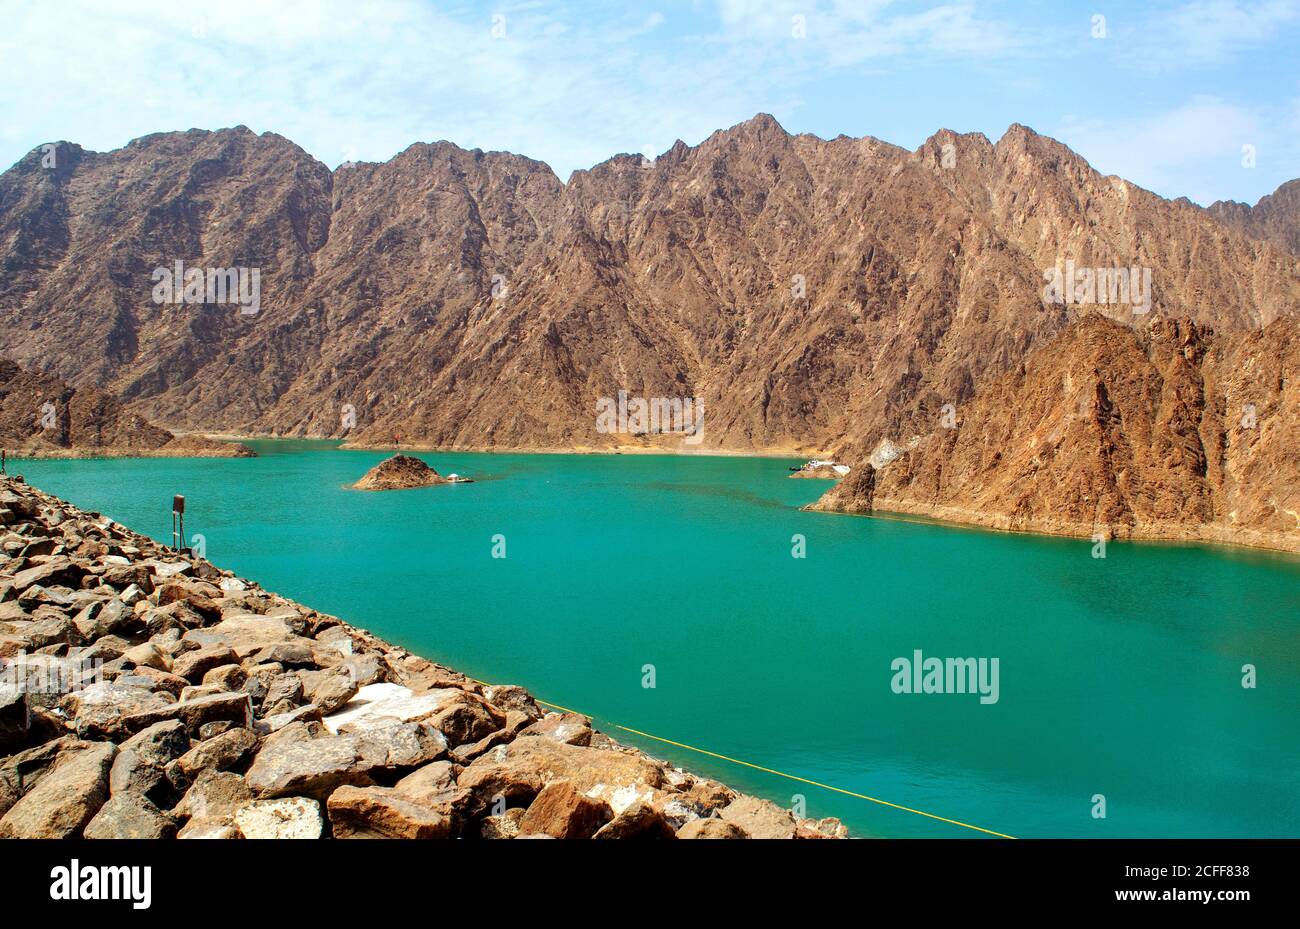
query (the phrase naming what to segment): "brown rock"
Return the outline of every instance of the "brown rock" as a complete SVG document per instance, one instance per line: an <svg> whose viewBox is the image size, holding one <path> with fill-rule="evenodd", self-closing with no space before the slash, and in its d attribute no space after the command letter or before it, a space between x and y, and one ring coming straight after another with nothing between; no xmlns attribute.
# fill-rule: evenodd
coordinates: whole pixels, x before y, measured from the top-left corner
<svg viewBox="0 0 1300 929"><path fill-rule="evenodd" d="M320 671L299 671L298 675L302 682L302 692L306 699L320 707L323 714L332 713L347 704L358 691L359 685L350 672L343 666Z"/></svg>
<svg viewBox="0 0 1300 929"><path fill-rule="evenodd" d="M290 738L266 741L245 776L246 782L256 796L270 798L298 795L324 800L337 788L343 785L370 786L373 782L369 774L371 764L364 760L357 737L349 735L327 735L316 738L305 736L305 728L301 733L295 732Z"/></svg>
<svg viewBox="0 0 1300 929"><path fill-rule="evenodd" d="M734 801L721 811L721 818L725 821L742 828L750 837L758 839L788 839L794 837L796 826L794 818L788 810L784 810L768 801L740 794Z"/></svg>
<svg viewBox="0 0 1300 929"><path fill-rule="evenodd" d="M227 819L204 819L196 818L191 820L178 831L177 839L213 839L220 840L243 839L243 835L239 828L233 824L233 820Z"/></svg>
<svg viewBox="0 0 1300 929"><path fill-rule="evenodd" d="M643 801L637 801L630 805L599 829L594 835L594 839L671 839L676 837L674 829L658 810Z"/></svg>
<svg viewBox="0 0 1300 929"><path fill-rule="evenodd" d="M198 775L172 812L182 819L227 820L240 808L255 798L242 777L232 772L208 770Z"/></svg>
<svg viewBox="0 0 1300 929"><path fill-rule="evenodd" d="M567 713L563 714L549 713L542 719L519 732L519 737L539 736L549 738L564 744L579 746L589 745L592 738L592 731L588 718L577 714Z"/></svg>
<svg viewBox="0 0 1300 929"><path fill-rule="evenodd" d="M450 836L452 821L448 816L414 802L395 790L381 787L360 788L344 786L333 792L328 801L329 816L335 838L406 838L419 839L446 838Z"/></svg>
<svg viewBox="0 0 1300 929"><path fill-rule="evenodd" d="M79 736L93 739L117 736L127 730L127 720L144 713L166 711L175 705L171 697L154 691L150 686L106 681L101 681L67 694L62 700L61 705L66 714L70 717Z"/></svg>
<svg viewBox="0 0 1300 929"><path fill-rule="evenodd" d="M205 673L202 679L203 686L216 686L220 691L229 692L236 692L242 690L248 679L247 673L241 666L234 664L226 664L213 668Z"/></svg>
<svg viewBox="0 0 1300 929"><path fill-rule="evenodd" d="M634 788L640 791L659 787L663 782L662 770L642 755L568 745L546 738L519 738L506 745L495 747L469 765L457 778L458 785L471 790L484 805L490 805L498 794L510 802L527 803L542 789L548 779L567 779L581 793L600 786L612 791L621 788Z"/></svg>
<svg viewBox="0 0 1300 929"><path fill-rule="evenodd" d="M127 792L116 794L110 797L85 827L83 836L88 839L166 839L175 837L177 830L175 822L141 794Z"/></svg>
<svg viewBox="0 0 1300 929"><path fill-rule="evenodd" d="M748 834L737 824L725 820L714 818L692 820L681 827L676 834L678 839L744 839L749 838Z"/></svg>
<svg viewBox="0 0 1300 929"><path fill-rule="evenodd" d="M400 454L396 454L375 466L352 486L357 489L368 490L412 489L446 482L437 472L420 459Z"/></svg>
<svg viewBox="0 0 1300 929"><path fill-rule="evenodd" d="M171 672L192 682L200 681L210 671L223 665L238 663L239 659L235 653L228 645L214 645L183 653L173 663Z"/></svg>
<svg viewBox="0 0 1300 929"><path fill-rule="evenodd" d="M526 812L525 808L509 808L502 814L485 817L480 823L480 837L484 839L513 839L519 835L519 825Z"/></svg>
<svg viewBox="0 0 1300 929"><path fill-rule="evenodd" d="M48 772L0 818L0 838L65 838L78 836L108 798L108 775L118 748L110 743L73 743L64 748Z"/></svg>
<svg viewBox="0 0 1300 929"><path fill-rule="evenodd" d="M544 834L561 839L584 839L592 837L612 816L606 804L583 796L570 781L553 781L543 788L528 807L519 825L520 834Z"/></svg>
<svg viewBox="0 0 1300 929"><path fill-rule="evenodd" d="M138 731L163 721L178 719L184 723L190 732L196 732L201 725L216 721L231 720L246 728L250 726L252 721L251 707L247 695L231 693L207 696L188 701L182 701L159 709L133 714L122 719L122 726L127 731Z"/></svg>
<svg viewBox="0 0 1300 929"><path fill-rule="evenodd" d="M247 728L234 728L206 741L201 742L177 760L177 764L187 777L191 779L206 771L222 771L239 766L252 756L259 743L258 735Z"/></svg>

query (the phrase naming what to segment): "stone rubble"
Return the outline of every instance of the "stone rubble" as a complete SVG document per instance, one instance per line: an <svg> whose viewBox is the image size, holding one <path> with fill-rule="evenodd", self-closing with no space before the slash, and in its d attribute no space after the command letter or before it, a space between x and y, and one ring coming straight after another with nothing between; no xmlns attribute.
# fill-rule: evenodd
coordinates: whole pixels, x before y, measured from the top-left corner
<svg viewBox="0 0 1300 929"><path fill-rule="evenodd" d="M177 553L96 513L82 511L15 478L0 477L0 838L843 838L848 833L837 820L800 819L770 803L682 771L595 731L586 716L546 711L526 690L512 685L484 685L340 621L271 593L187 553Z"/></svg>

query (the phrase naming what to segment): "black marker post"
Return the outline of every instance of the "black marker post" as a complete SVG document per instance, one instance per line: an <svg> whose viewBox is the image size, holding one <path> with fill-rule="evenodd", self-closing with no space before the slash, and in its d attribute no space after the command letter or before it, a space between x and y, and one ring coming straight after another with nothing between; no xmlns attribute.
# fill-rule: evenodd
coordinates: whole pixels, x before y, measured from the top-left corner
<svg viewBox="0 0 1300 929"><path fill-rule="evenodd" d="M185 537L184 528L184 519L185 499L184 495L174 495L172 511L173 519L173 547L177 552L182 551Z"/></svg>

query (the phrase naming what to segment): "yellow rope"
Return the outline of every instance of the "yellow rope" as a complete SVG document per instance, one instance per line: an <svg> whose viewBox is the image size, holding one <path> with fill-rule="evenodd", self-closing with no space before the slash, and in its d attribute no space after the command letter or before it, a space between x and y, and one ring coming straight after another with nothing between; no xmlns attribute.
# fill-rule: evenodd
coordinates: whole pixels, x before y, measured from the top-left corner
<svg viewBox="0 0 1300 929"><path fill-rule="evenodd" d="M1012 839L1016 837L988 829L894 803L870 796L759 765L620 725L612 724L618 729L660 742L774 775L910 813L1001 838ZM589 715L563 706L538 699L538 703L564 712L593 718ZM493 686L481 681L474 681L485 686Z"/></svg>
<svg viewBox="0 0 1300 929"><path fill-rule="evenodd" d="M1012 839L1016 837L908 807L770 768L765 767L679 742L659 737L645 732L614 724L616 728L658 741L764 772L893 808L1002 838Z"/></svg>

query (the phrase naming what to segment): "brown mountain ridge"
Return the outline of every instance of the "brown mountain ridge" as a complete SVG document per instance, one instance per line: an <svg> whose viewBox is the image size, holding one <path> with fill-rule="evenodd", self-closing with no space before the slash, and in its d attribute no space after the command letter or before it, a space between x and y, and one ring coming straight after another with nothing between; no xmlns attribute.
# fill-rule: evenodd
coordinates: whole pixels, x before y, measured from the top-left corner
<svg viewBox="0 0 1300 929"><path fill-rule="evenodd" d="M242 444L215 440L199 434L175 435L126 410L120 400L92 387L75 388L53 375L23 370L13 363L0 358L0 448L17 457L59 458L78 457L251 457L255 453Z"/></svg>
<svg viewBox="0 0 1300 929"><path fill-rule="evenodd" d="M652 162L623 154L561 182L545 164L511 153L467 151L447 142L413 145L386 163L347 164L332 172L283 137L240 129L153 134L107 154L60 142L56 167L44 168L38 149L0 177L0 355L117 396L130 411L172 428L246 434L346 437L353 445L378 447L558 449L669 448L803 454L828 451L861 461L883 441L929 435L943 408L962 409L1098 312L1141 332L1172 320L1194 324L1222 353L1297 311L1300 279L1290 237L1296 199L1279 191L1256 220L1159 197L1119 178L1102 176L1063 144L1016 124L998 140L942 130L913 152L876 139L793 135L764 113L691 147L680 142ZM151 299L154 272L182 260L187 267L261 269L261 309L253 316L223 304L158 305ZM699 441L607 433L596 428L596 403L621 391L643 398L698 398L708 411ZM1043 303L1044 271L1069 261L1081 267L1150 269L1151 307Z"/></svg>

